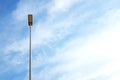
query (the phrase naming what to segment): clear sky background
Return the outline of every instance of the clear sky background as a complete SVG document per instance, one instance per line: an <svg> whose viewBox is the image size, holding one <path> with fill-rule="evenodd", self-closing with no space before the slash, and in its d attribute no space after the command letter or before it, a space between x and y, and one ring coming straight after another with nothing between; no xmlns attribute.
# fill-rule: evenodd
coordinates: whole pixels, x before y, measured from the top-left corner
<svg viewBox="0 0 120 80"><path fill-rule="evenodd" d="M33 14L34 20L32 30L32 42L33 62L32 66L33 72L33 80L120 80L120 0L0 0L0 80L28 80L28 71L29 39L29 29L27 19L27 14Z"/></svg>

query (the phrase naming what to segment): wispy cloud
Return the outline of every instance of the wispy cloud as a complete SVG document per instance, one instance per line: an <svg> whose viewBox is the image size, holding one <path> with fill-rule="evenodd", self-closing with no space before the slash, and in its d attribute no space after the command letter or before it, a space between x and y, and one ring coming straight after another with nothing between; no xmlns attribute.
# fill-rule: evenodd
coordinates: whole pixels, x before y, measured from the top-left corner
<svg viewBox="0 0 120 80"><path fill-rule="evenodd" d="M116 13L109 15L108 16L109 12L107 12L103 18L101 18L103 22L106 20L107 20L106 24L100 22L102 26L103 25L107 27L101 31L97 30L94 35L90 34L89 36L78 38L74 38L74 40L68 41L63 47L56 50L56 55L49 59L48 57L48 62L44 62L47 64L56 64L51 67L48 65L47 65L48 67L44 68L40 73L36 74L37 76L43 74L43 72L47 72L45 74L48 76L42 76L38 79L43 79L48 80L43 77L48 77L49 80L54 79L52 78L58 75L56 74L62 74L57 77L58 80L64 80L68 79L70 80L74 79L79 80L79 79L86 80L95 79L100 76L103 77L110 77L111 80L110 74L111 75L112 75L116 73L119 73L120 67L119 69L120 64L118 64L119 58L119 48L118 50L119 44L119 23L118 21L119 17L119 9ZM112 20L116 20L115 22L113 21ZM56 63L60 63L58 65ZM98 22L100 20L99 18ZM112 21L112 23L108 23L111 22ZM113 15L112 17L110 16ZM45 69L47 68L47 70ZM69 79L68 77L69 75ZM87 67L88 66L90 67Z"/></svg>
<svg viewBox="0 0 120 80"><path fill-rule="evenodd" d="M51 38L53 39L57 37L58 39L58 35L60 37L64 37L64 35L66 35L70 33L72 33L67 30L71 27L74 27L71 25L75 25L80 24L78 23L84 21L84 19L91 15L91 11L90 13L79 15L75 14L77 13L72 13L72 14L65 17L67 18L63 20L63 19L59 21L55 21L55 23L51 23L51 21L49 21L49 18L53 18L48 16L47 20L43 23L41 23L41 20L38 20L38 22L34 24L35 29L34 27L33 29L33 48L34 46L34 45L38 45L44 42L41 41L50 40L51 40ZM13 50L15 49L15 52L17 49L17 52L19 48L20 51L24 51L27 50L28 38L24 38L26 39L23 39L14 43L13 43L11 47L7 47L10 48L6 50L10 51L8 50ZM20 17L21 19L22 17L22 16L16 13L16 15ZM25 11L27 12L25 16L24 12L23 14L25 17L29 11ZM19 11L24 9L18 8L18 12ZM56 33L56 31L57 31L60 33L56 35L55 33ZM20 45L24 46L21 48ZM54 8L56 8L55 6ZM34 9L33 7L32 9ZM61 12L60 10L59 12ZM58 17L57 15L56 17ZM12 48L14 47L14 49ZM63 2L64 4L64 1ZM32 3L31 4L32 6ZM56 4L57 6L57 3ZM76 21L73 21L74 20ZM63 36L60 36L61 35ZM27 45L24 45L25 44Z"/></svg>
<svg viewBox="0 0 120 80"><path fill-rule="evenodd" d="M109 5L111 4L106 5L107 8L103 9L104 8L99 8L100 10L94 8L94 6L98 4L97 1L91 0L87 1L77 0L64 0L40 1L38 0L34 2L31 0L29 2L26 0L21 0L18 4L17 8L12 14L16 24L24 21L28 19L24 18L26 17L28 13L32 13L36 19L35 20L33 28L32 37L32 46L34 54L33 55L33 79L40 80L38 79L47 80L80 80L78 79L84 80L88 80L95 79L100 76L101 77L109 77L110 80L112 80L116 78L114 74L119 74L120 72L119 73L120 67L119 69L120 64L118 63L119 59L119 52L120 54L119 47L120 43L119 30L120 10L118 9L110 9ZM4 53L11 58L12 57L8 55L15 53L15 54L19 54L20 60L16 56L11 60L13 61L11 65L25 64L27 63L27 59L24 60L25 57L20 57L23 56L27 56L29 36L28 36L12 43L5 48L5 52ZM50 48L48 49L53 50L53 52L51 51L45 52L45 47ZM27 76L23 80L27 80L28 76L28 74L25 75ZM98 5L100 7L103 5ZM23 67L22 70L24 70L28 68L23 69ZM99 3L103 4L103 2ZM22 26L26 26L25 24ZM48 55L52 54L52 56ZM24 67L26 66L21 65ZM41 13L42 17L40 15ZM45 17L42 16L47 16Z"/></svg>
<svg viewBox="0 0 120 80"><path fill-rule="evenodd" d="M59 13L69 11L71 7L77 3L78 1L79 3L83 0L73 0L75 1L71 0L53 0L53 1L49 10L49 11L51 15L61 12Z"/></svg>

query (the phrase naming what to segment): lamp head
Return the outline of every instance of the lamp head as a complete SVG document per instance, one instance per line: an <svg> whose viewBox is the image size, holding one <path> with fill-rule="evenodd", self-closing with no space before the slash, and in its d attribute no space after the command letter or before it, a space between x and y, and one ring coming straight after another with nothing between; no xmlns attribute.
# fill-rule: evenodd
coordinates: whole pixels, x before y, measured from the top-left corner
<svg viewBox="0 0 120 80"><path fill-rule="evenodd" d="M28 14L28 25L31 26L32 26L33 22L33 18L32 14Z"/></svg>

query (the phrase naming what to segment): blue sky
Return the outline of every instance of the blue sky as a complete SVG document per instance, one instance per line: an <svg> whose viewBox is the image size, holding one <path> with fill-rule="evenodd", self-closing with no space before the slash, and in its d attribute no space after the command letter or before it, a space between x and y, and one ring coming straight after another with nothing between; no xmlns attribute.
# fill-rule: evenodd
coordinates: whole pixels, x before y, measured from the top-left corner
<svg viewBox="0 0 120 80"><path fill-rule="evenodd" d="M32 66L33 72L33 79L36 80L120 80L120 51L120 35L119 37L120 31L120 9L119 0L61 0L11 0L13 1L7 0L1 0L0 3L0 33L0 80L28 80L28 66L29 44L29 29L27 19L27 14L33 14L34 20L32 30L32 48L33 62Z"/></svg>

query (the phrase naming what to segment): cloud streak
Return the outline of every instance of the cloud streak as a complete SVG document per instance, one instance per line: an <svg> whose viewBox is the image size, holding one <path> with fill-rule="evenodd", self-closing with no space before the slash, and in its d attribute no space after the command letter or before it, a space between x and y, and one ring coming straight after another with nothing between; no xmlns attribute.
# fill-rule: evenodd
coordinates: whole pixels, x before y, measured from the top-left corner
<svg viewBox="0 0 120 80"><path fill-rule="evenodd" d="M105 16L107 21L106 24L103 23L104 27L105 26L107 27L105 29L101 31L97 30L93 36L91 33L91 35L81 38L73 38L75 39L71 41L66 43L67 44L62 47L64 48L60 48L56 51L56 55L49 59L48 60L47 64L59 63L59 65L54 65L54 67L46 67L44 70L43 68L43 72L45 72L49 80L52 80L55 75L57 74L61 74L61 76L59 76L55 79L60 80L64 80L68 79L68 75L69 77L70 75L69 80L74 80L72 79L79 80L79 79L86 80L95 79L100 76L103 77L108 77L109 75L110 79L111 79L110 75L114 75L115 73L119 73L120 68L119 67L120 64L118 64L119 58L119 48L118 50L119 44L119 40L120 38L118 37L119 35L119 22L117 22L119 18L119 10L114 14L108 15L109 12L107 12L103 18L102 17L103 21ZM46 77L46 76L43 76L38 79L43 79L48 80L44 78ZM36 76L44 74L42 72L38 74ZM110 20L116 20L115 22ZM112 22L110 25L109 22ZM110 16L113 15L113 17ZM93 69L96 68L96 70ZM86 40L85 42L83 41ZM47 70L45 69L47 68ZM87 67L88 66L90 67Z"/></svg>
<svg viewBox="0 0 120 80"><path fill-rule="evenodd" d="M117 77L119 78L116 74L120 74L120 64L116 63L119 61L119 54L120 52L118 46L119 48L120 43L119 30L120 30L119 25L120 15L119 17L120 10L118 9L109 9L109 7L107 4L107 11L104 9L100 8L101 11L94 9L94 5L99 3L97 3L97 1L90 0L89 3L85 1L79 0L58 0L46 1L42 1L36 0L38 1L34 2L31 0L29 2L26 0L21 0L18 4L17 8L12 14L15 21L17 24L16 20L19 23L26 20L25 15L26 17L28 13L33 13L34 16L37 16L35 20L34 26L33 29L32 36L33 58L33 79L40 80L80 80L78 79L85 80L89 80L96 79L99 77L109 77L109 80L113 80ZM29 37L27 36L18 41L16 41L12 43L5 48L4 53L9 56L9 54L16 53L14 54L19 54L19 56L28 56L27 52L28 50L28 45ZM19 58L15 56L11 65L15 66L14 65L22 64L23 65L27 63L27 59L23 60L26 57L22 57L19 61L17 58ZM25 77L24 80L28 80L28 72ZM23 71L26 69L24 65L21 70ZM40 15L41 13L43 16L42 18ZM22 13L19 15L20 12L24 12ZM90 10L89 9L88 11L89 7L91 7ZM101 7L101 5L98 6ZM85 10L82 9L87 9ZM98 13L101 12L100 14Z"/></svg>

